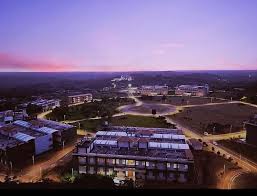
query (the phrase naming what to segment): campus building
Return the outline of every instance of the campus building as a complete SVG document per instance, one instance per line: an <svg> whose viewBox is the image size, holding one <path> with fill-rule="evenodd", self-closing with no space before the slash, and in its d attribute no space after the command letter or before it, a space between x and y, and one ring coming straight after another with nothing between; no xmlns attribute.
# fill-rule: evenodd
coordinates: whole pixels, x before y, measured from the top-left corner
<svg viewBox="0 0 257 196"><path fill-rule="evenodd" d="M16 164L20 163L24 161L29 157L30 158L48 151L54 148L61 147L73 140L76 135L76 130L73 126L53 121L41 119L37 119L35 120L27 121L17 120L10 124L5 125L0 128L0 144L1 152L0 156L4 160L11 161ZM13 154L17 155L21 159L15 159ZM21 158L19 155L25 155Z"/></svg>
<svg viewBox="0 0 257 196"><path fill-rule="evenodd" d="M88 94L81 94L68 96L68 103L71 104L75 104L87 102L91 102L93 98L91 93L86 93Z"/></svg>
<svg viewBox="0 0 257 196"><path fill-rule="evenodd" d="M191 96L198 96L200 97L207 96L209 92L209 87L207 84L203 86L193 85L181 85L176 87L175 89L175 93L176 95Z"/></svg>
<svg viewBox="0 0 257 196"><path fill-rule="evenodd" d="M141 87L139 91L141 95L149 96L162 95L167 95L168 93L168 86L164 85L164 86L155 85L153 86L148 86L145 85L141 86Z"/></svg>
<svg viewBox="0 0 257 196"><path fill-rule="evenodd" d="M0 126L14 122L16 120L25 120L28 116L26 112L26 110L22 109L24 110L9 110L0 112Z"/></svg>
<svg viewBox="0 0 257 196"><path fill-rule="evenodd" d="M249 121L245 123L246 135L246 143L256 146L257 146L257 115L254 116L254 117L249 120Z"/></svg>
<svg viewBox="0 0 257 196"><path fill-rule="evenodd" d="M44 113L45 112L51 110L52 110L57 107L60 107L60 100L56 99L46 100L48 99L39 99L30 103L33 105L35 105L41 107Z"/></svg>
<svg viewBox="0 0 257 196"><path fill-rule="evenodd" d="M79 173L95 174L110 175L114 175L116 180L120 181L126 179L149 181L162 181L166 182L173 181L184 183L185 182L191 181L193 175L194 161L192 154L181 130L175 129L153 128L125 127L110 127L106 130L97 132L95 138L91 139L84 138L77 146L73 155L76 160Z"/></svg>

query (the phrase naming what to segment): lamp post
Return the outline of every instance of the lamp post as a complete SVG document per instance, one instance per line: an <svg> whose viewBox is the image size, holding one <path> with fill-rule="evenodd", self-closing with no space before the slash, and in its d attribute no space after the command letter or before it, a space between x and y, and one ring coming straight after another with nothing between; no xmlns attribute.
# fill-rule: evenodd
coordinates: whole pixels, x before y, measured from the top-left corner
<svg viewBox="0 0 257 196"><path fill-rule="evenodd" d="M35 162L35 158L33 154L32 156L32 160L33 166Z"/></svg>

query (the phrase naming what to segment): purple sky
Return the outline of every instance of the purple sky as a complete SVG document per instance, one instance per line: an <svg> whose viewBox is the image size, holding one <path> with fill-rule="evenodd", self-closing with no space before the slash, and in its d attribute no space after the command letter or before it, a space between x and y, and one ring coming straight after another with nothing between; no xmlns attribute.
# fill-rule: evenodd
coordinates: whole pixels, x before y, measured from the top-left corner
<svg viewBox="0 0 257 196"><path fill-rule="evenodd" d="M0 71L117 71L152 70L204 70L227 69L257 69L257 0L252 0L0 0Z"/></svg>

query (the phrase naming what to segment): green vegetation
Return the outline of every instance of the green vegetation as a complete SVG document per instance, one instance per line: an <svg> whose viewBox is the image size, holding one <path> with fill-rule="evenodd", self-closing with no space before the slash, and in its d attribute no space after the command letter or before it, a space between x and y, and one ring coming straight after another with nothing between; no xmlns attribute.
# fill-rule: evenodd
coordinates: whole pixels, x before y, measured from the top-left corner
<svg viewBox="0 0 257 196"><path fill-rule="evenodd" d="M142 127L165 128L173 127L174 126L168 123L167 123L164 117L157 117L143 116L125 115L127 116L123 116L112 118L111 123L111 125L116 126L129 126Z"/></svg>
<svg viewBox="0 0 257 196"><path fill-rule="evenodd" d="M47 118L54 120L62 121L63 120L77 120L99 116L100 117L109 117L118 112L116 108L123 105L132 104L134 103L134 100L129 98L112 98L114 99L103 98L102 101L97 101L89 103L86 103L79 105L69 107L65 106L59 107L54 109L53 112L48 115L47 114Z"/></svg>
<svg viewBox="0 0 257 196"><path fill-rule="evenodd" d="M255 161L253 162L257 162L257 147L252 146L244 143L238 142L235 140L222 140L217 143L219 143L225 147L234 151L249 159Z"/></svg>
<svg viewBox="0 0 257 196"><path fill-rule="evenodd" d="M95 132L100 129L104 124L105 121L108 121L110 125L115 126L128 126L143 127L162 128L173 128L174 126L173 124L167 123L164 117L158 117L144 116L124 115L126 116L113 117L108 119L106 118L102 119L90 120L86 120L80 121L80 128L90 132ZM74 123L70 123L73 125L78 127L78 122Z"/></svg>

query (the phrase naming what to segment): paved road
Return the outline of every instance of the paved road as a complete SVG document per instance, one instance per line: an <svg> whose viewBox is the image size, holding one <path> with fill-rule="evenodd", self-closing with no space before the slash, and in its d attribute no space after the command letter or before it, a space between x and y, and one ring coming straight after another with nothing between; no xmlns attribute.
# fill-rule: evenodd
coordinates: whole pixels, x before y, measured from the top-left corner
<svg viewBox="0 0 257 196"><path fill-rule="evenodd" d="M56 166L58 161L59 161L64 157L71 153L73 151L74 147L74 143L68 145L62 150L56 152L50 153L49 154L50 157L41 161L35 163L35 165L29 166L25 168L24 168L22 172L15 173L16 176L18 176L17 179L21 182L33 182L37 181L41 179L41 175L44 171L45 170L52 168Z"/></svg>

